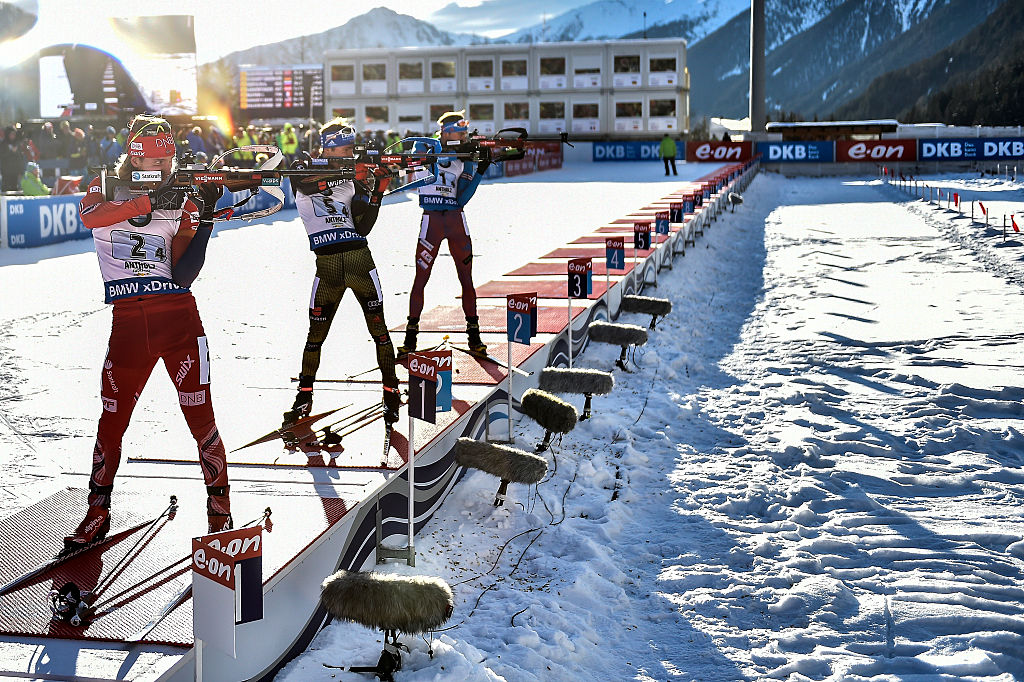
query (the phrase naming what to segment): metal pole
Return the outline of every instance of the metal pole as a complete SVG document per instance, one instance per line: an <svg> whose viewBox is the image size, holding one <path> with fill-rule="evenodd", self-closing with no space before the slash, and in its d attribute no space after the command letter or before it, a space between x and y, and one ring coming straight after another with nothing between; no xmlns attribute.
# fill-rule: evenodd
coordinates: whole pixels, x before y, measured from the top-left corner
<svg viewBox="0 0 1024 682"><path fill-rule="evenodd" d="M414 465L415 457L414 434L414 428L415 418L410 415L409 420L408 463L408 545L407 565L415 567L414 533L414 495L415 491L414 480Z"/></svg>
<svg viewBox="0 0 1024 682"><path fill-rule="evenodd" d="M572 299L571 292L566 292L570 295L567 296L568 312L568 323L567 327L568 339L568 368L572 368L573 353L572 324Z"/></svg>
<svg viewBox="0 0 1024 682"><path fill-rule="evenodd" d="M512 366L512 354L511 349L512 345L512 341L508 339L507 346L507 363L508 367L507 378L508 382L507 389L507 407L509 444L513 444L512 421L512 377L513 373Z"/></svg>
<svg viewBox="0 0 1024 682"><path fill-rule="evenodd" d="M750 27L750 77L749 100L749 114L752 133L760 133L765 131L766 113L765 17L765 0L751 0Z"/></svg>

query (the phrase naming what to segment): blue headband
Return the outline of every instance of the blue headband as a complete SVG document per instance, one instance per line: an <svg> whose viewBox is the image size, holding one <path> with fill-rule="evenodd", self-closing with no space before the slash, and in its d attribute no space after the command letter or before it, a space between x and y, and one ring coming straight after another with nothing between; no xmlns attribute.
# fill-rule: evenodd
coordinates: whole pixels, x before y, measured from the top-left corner
<svg viewBox="0 0 1024 682"><path fill-rule="evenodd" d="M448 133L454 132L456 133L468 131L468 122L465 120L457 120L459 121L446 122L441 125L441 132Z"/></svg>
<svg viewBox="0 0 1024 682"><path fill-rule="evenodd" d="M355 141L355 132L353 128L347 126L335 132L321 134L321 148L330 148L348 146L353 145Z"/></svg>

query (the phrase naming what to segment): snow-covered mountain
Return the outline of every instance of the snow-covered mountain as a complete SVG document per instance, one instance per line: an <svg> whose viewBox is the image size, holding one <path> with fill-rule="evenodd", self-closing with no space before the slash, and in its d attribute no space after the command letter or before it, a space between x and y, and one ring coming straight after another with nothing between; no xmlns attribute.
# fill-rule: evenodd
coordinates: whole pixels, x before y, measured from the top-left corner
<svg viewBox="0 0 1024 682"><path fill-rule="evenodd" d="M320 63L326 50L349 48L366 48L472 44L487 42L486 38L471 33L453 33L440 30L430 23L381 7L377 7L341 25L318 34L298 37L234 52L227 55L222 59L235 66L242 64L266 65L308 63Z"/></svg>
<svg viewBox="0 0 1024 682"><path fill-rule="evenodd" d="M501 37L502 42L543 42L589 40L616 38L629 34L642 35L645 21L648 37L653 37L652 32L658 25L672 25L680 27L683 32L675 32L673 36L696 41L723 25L738 13L749 7L749 0L598 0L553 17L549 20Z"/></svg>
<svg viewBox="0 0 1024 682"><path fill-rule="evenodd" d="M799 112L805 116L830 114L841 104L860 94L876 76L929 56L955 42L986 17L1002 0L786 0L766 3L767 71L767 92L770 108ZM691 112L696 115L743 116L747 111L747 90L749 86L749 11L744 11L688 50L688 65L691 75Z"/></svg>

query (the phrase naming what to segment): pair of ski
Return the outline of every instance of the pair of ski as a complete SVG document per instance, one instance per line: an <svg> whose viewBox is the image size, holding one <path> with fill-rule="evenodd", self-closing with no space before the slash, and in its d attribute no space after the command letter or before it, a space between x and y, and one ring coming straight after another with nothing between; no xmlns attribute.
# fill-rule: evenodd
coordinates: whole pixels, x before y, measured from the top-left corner
<svg viewBox="0 0 1024 682"><path fill-rule="evenodd" d="M150 531L163 519L172 520L177 507L177 501L175 496L171 496L170 504L157 517L147 520L114 534L95 539L91 542L80 545L67 545L52 557L41 562L31 569L0 587L0 596L8 593L70 560L96 548L116 543L146 527L146 531L126 557L132 554L135 549L139 547L143 539L150 535Z"/></svg>
<svg viewBox="0 0 1024 682"><path fill-rule="evenodd" d="M443 343L425 350L444 350L451 349L470 356L478 360L487 362L509 371L509 364L487 353L481 353L468 348ZM363 376L377 370L377 366L339 379L316 379L315 382L326 383L357 383L361 381ZM533 372L529 372L514 366L510 370L525 377L532 376ZM290 377L293 383L298 381L298 377ZM398 359L401 363L408 355L406 355ZM415 353L419 351L411 351Z"/></svg>
<svg viewBox="0 0 1024 682"><path fill-rule="evenodd" d="M59 589L52 589L48 595L50 606L54 619L66 622L76 627L88 623L95 619L97 611L103 606L113 604L116 600L141 587L155 578L159 573L153 574L101 602L100 599L116 580L139 555L166 523L174 519L178 508L176 496L171 495L169 505L155 518L145 525L145 530L125 555L102 575L91 589L85 590L70 580ZM64 560L71 557L66 554Z"/></svg>
<svg viewBox="0 0 1024 682"><path fill-rule="evenodd" d="M307 454L325 452L334 453L343 451L343 439L384 417L385 411L383 403L375 403L345 415L340 419L322 427L314 428L315 423L332 415L351 405L307 416L286 424L236 449L236 451L260 444L278 440L282 440L289 451L301 451ZM386 425L384 459L386 463L390 437L390 425Z"/></svg>

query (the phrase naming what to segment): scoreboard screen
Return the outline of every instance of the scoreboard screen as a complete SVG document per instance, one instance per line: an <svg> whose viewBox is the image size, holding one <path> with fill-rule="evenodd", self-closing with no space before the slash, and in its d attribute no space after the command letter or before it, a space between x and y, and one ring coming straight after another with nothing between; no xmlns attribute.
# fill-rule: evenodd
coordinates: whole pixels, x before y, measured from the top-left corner
<svg viewBox="0 0 1024 682"><path fill-rule="evenodd" d="M322 121L324 110L323 87L323 65L299 65L295 66L261 67L240 67L239 72L240 109L251 118L315 118Z"/></svg>

